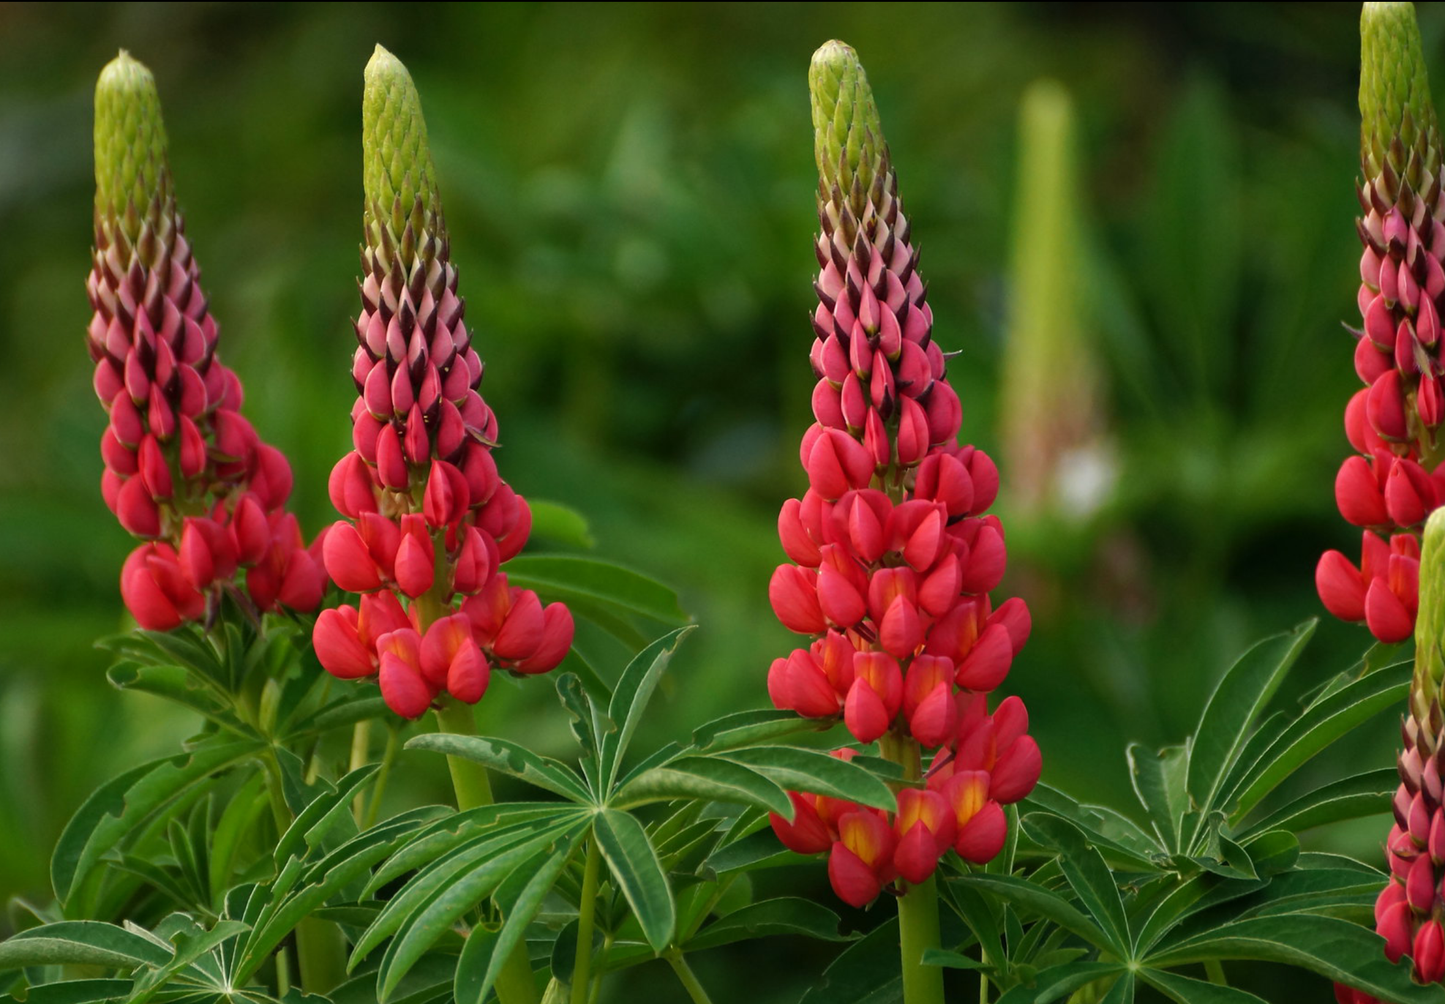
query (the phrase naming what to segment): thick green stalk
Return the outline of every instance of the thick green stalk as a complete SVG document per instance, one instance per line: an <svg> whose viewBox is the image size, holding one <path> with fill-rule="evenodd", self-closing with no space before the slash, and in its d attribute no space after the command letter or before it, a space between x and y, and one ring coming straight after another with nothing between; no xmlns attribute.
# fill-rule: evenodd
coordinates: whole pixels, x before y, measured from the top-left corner
<svg viewBox="0 0 1445 1004"><path fill-rule="evenodd" d="M600 852L596 841L593 837L589 841L580 902L577 946L572 981L571 1004L588 1004L591 976L592 945L600 867Z"/></svg>
<svg viewBox="0 0 1445 1004"><path fill-rule="evenodd" d="M905 1004L945 1004L942 968L925 964L922 959L926 950L940 948L939 909L935 876L930 876L923 884L906 887L899 901L900 955ZM905 782L917 782L921 777L921 751L917 742L910 737L892 731L883 737L880 747L884 757L903 766Z"/></svg>
<svg viewBox="0 0 1445 1004"><path fill-rule="evenodd" d="M514 948L506 961L495 988L501 1004L537 1004L539 997L524 940ZM493 798L487 770L483 765L463 758L448 756L448 764L460 812L492 804ZM440 732L471 736L476 734L473 707L454 701L449 701L434 710Z"/></svg>
<svg viewBox="0 0 1445 1004"><path fill-rule="evenodd" d="M711 1004L710 997L687 962L683 953L675 949L666 953L666 958L694 1004Z"/></svg>
<svg viewBox="0 0 1445 1004"><path fill-rule="evenodd" d="M340 929L334 924L308 915L299 922L295 929L300 985L308 993L324 994L339 985L345 978L345 945ZM283 775L273 747L263 760L272 810L279 838L295 819L285 801ZM278 964L278 980L284 976L286 970Z"/></svg>
<svg viewBox="0 0 1445 1004"><path fill-rule="evenodd" d="M394 724L388 723L388 735L377 779L372 788L371 799L362 828L368 828L375 824L381 805L389 775L394 764L399 745L398 736L400 731Z"/></svg>
<svg viewBox="0 0 1445 1004"><path fill-rule="evenodd" d="M354 724L349 763L349 770L354 771L365 765L369 759L369 744L371 720L365 719ZM365 827L366 796L362 793L358 793L353 800L353 814L359 827Z"/></svg>
<svg viewBox="0 0 1445 1004"><path fill-rule="evenodd" d="M463 811L492 804L493 798L486 766L464 758L448 756L447 759L459 811ZM449 700L435 710L439 732L468 736L476 735L474 712L472 706Z"/></svg>

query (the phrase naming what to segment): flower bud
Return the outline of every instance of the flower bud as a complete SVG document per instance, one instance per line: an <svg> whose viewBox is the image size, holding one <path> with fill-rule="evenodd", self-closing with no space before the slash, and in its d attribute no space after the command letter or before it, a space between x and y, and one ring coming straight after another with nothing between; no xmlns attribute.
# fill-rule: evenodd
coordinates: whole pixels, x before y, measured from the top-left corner
<svg viewBox="0 0 1445 1004"><path fill-rule="evenodd" d="M817 813L811 797L794 792L788 792L794 811L793 821L789 822L776 813L768 814L772 829L784 846L796 853L809 855L827 852L835 839Z"/></svg>
<svg viewBox="0 0 1445 1004"><path fill-rule="evenodd" d="M544 607L543 615L542 638L532 654L521 659L513 667L514 671L525 674L534 674L547 672L559 665L570 650L574 636L575 624L569 608L563 603L555 602Z"/></svg>
<svg viewBox="0 0 1445 1004"><path fill-rule="evenodd" d="M324 610L318 615L313 632L312 642L319 661L328 672L341 679L355 679L373 675L377 669L375 653L360 641L358 626L358 615L355 608L345 605L340 607Z"/></svg>

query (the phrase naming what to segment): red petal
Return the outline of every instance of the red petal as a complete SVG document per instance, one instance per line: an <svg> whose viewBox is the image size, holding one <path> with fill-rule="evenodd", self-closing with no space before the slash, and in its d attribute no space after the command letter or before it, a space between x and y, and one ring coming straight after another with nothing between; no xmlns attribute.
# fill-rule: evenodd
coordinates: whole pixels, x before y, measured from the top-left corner
<svg viewBox="0 0 1445 1004"><path fill-rule="evenodd" d="M375 656L360 640L357 629L357 611L348 605L337 608L324 610L318 615L313 632L313 647L322 666L331 674L341 679L354 679L373 675L376 671Z"/></svg>

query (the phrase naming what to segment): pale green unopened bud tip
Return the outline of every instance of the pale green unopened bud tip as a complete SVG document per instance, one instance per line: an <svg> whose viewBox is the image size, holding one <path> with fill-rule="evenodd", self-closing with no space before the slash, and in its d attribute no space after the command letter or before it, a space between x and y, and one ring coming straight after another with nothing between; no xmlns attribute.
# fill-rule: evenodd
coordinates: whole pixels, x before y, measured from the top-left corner
<svg viewBox="0 0 1445 1004"><path fill-rule="evenodd" d="M820 176L828 187L837 184L846 195L856 175L863 190L868 189L878 168L885 147L878 113L866 75L855 51L843 42L834 40L824 44L813 55L809 73L813 123L815 131L815 156Z"/></svg>
<svg viewBox="0 0 1445 1004"><path fill-rule="evenodd" d="M1435 509L1428 519L1423 536L1419 576L1418 614L1415 628L1416 650L1415 686L1417 699L1426 702L1443 699L1439 689L1445 680L1445 507Z"/></svg>
<svg viewBox="0 0 1445 1004"><path fill-rule="evenodd" d="M1367 173L1375 174L1383 167L1392 141L1397 135L1407 152L1431 140L1436 129L1436 121L1413 3L1404 2L1372 2L1364 4L1361 17L1361 75L1359 97L1361 116L1361 157Z"/></svg>
<svg viewBox="0 0 1445 1004"><path fill-rule="evenodd" d="M399 207L402 220L412 213L415 201L420 196L423 218L438 208L434 172L419 95L408 71L398 59L381 45L377 45L364 73L363 127L364 187L367 209L379 209L385 219Z"/></svg>
<svg viewBox="0 0 1445 1004"><path fill-rule="evenodd" d="M116 218L125 216L128 202L143 216L152 200L166 198L169 181L166 159L167 142L155 79L148 68L122 50L100 73L95 92L94 143L97 211L102 217Z"/></svg>

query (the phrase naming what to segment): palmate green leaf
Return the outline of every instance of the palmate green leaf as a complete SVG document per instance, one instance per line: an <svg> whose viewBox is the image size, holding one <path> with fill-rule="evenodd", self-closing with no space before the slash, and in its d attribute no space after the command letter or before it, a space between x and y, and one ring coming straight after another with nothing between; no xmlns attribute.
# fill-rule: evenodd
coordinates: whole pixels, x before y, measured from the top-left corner
<svg viewBox="0 0 1445 1004"><path fill-rule="evenodd" d="M279 872L289 857L302 849L303 845L309 849L316 849L338 820L339 815L349 814L351 801L359 790L373 778L379 769L380 764L370 764L352 771L338 781L334 787L321 780L322 790L298 815L277 843L273 857L276 868Z"/></svg>
<svg viewBox="0 0 1445 1004"><path fill-rule="evenodd" d="M705 803L701 800L688 799L670 807L671 811L667 816L649 826L649 837L660 855L682 834L699 821ZM711 823L715 827L718 821L712 818Z"/></svg>
<svg viewBox="0 0 1445 1004"><path fill-rule="evenodd" d="M518 803L499 803L459 812L440 806L434 807L440 817L418 831L377 870L362 892L362 898L369 898L384 886L409 872L415 871L439 859L464 843L493 836L501 827L533 820L544 820L556 817L560 811L567 811L568 807L556 804Z"/></svg>
<svg viewBox="0 0 1445 1004"><path fill-rule="evenodd" d="M191 900L191 892L183 886L177 876L161 864L146 856L122 854L112 859L114 868L135 875L157 891L168 897L177 905L189 904Z"/></svg>
<svg viewBox="0 0 1445 1004"><path fill-rule="evenodd" d="M728 843L717 850L707 858L702 867L701 874L709 880L735 872L745 872L797 863L798 856L783 846L771 829L751 833Z"/></svg>
<svg viewBox="0 0 1445 1004"><path fill-rule="evenodd" d="M1157 870L1165 853L1156 838L1147 833L1131 820L1108 807L1077 802L1074 797L1040 782L1021 805L1028 810L1046 810L1069 820L1089 835L1090 840L1113 866L1133 870Z"/></svg>
<svg viewBox="0 0 1445 1004"><path fill-rule="evenodd" d="M706 818L698 821L675 835L665 844L653 837L653 843L664 872L686 877L689 881L701 881L695 873L707 855L718 843L720 836L715 818Z"/></svg>
<svg viewBox="0 0 1445 1004"><path fill-rule="evenodd" d="M1252 880L1259 878L1250 854L1242 847L1219 831L1223 820L1213 819L1202 826L1203 833L1196 843L1202 853L1183 856L1186 860L1211 873L1228 878Z"/></svg>
<svg viewBox="0 0 1445 1004"><path fill-rule="evenodd" d="M1108 948L1118 957L1128 958L1132 944L1128 921L1114 876L1099 851L1090 844L1081 829L1062 817L1044 813L1030 813L1023 818L1022 825L1032 838L1041 844L1059 852L1058 863L1073 890L1105 933Z"/></svg>
<svg viewBox="0 0 1445 1004"><path fill-rule="evenodd" d="M311 866L303 867L300 859L292 858L270 888L258 887L253 899L260 898L259 908L253 911L249 903L243 919L253 926L252 934L246 939L236 966L236 980L243 983L252 976L278 944L305 918L343 888L367 876L374 865L382 860L413 832L435 818L438 807L425 807L398 815L356 836Z"/></svg>
<svg viewBox="0 0 1445 1004"><path fill-rule="evenodd" d="M524 746L504 739L439 733L428 733L411 738L404 746L408 749L422 749L468 759L578 803L591 804L594 798L576 773L559 761L533 753Z"/></svg>
<svg viewBox="0 0 1445 1004"><path fill-rule="evenodd" d="M846 935L839 932L840 919L834 912L810 900L794 897L781 897L747 905L713 922L680 947L686 952L708 949L745 940L782 935L799 935L822 941L853 941L858 935Z"/></svg>
<svg viewBox="0 0 1445 1004"><path fill-rule="evenodd" d="M53 923L23 931L0 944L0 971L35 966L66 965L93 965L129 971L142 966L164 966L172 956L171 952L144 936L113 924L82 920Z"/></svg>
<svg viewBox="0 0 1445 1004"><path fill-rule="evenodd" d="M118 689L153 694L181 705L231 730L238 731L242 726L225 694L208 679L177 665L147 664L123 659L111 666L106 673L108 681Z"/></svg>
<svg viewBox="0 0 1445 1004"><path fill-rule="evenodd" d="M1110 989L1101 1000L1100 1004L1129 1004L1134 1000L1135 990L1135 973L1126 971Z"/></svg>
<svg viewBox="0 0 1445 1004"><path fill-rule="evenodd" d="M453 983L458 957L458 952L438 950L424 956L401 983L391 1004L453 1004ZM326 998L336 1004L377 1004L374 966L354 976L326 994Z"/></svg>
<svg viewBox="0 0 1445 1004"><path fill-rule="evenodd" d="M124 999L131 989L132 981L125 979L81 979L44 984L29 988L25 996L26 1004L96 1004Z"/></svg>
<svg viewBox="0 0 1445 1004"><path fill-rule="evenodd" d="M558 698L569 720L569 727L581 750L579 761L581 771L594 791L603 792L601 755L602 737L616 728L615 724L604 715L598 703L601 697L595 697L586 689L583 681L576 673L564 672L556 680ZM610 690L604 696L610 701Z"/></svg>
<svg viewBox="0 0 1445 1004"><path fill-rule="evenodd" d="M831 729L838 719L806 719L794 712L769 709L733 713L707 723L693 731L693 746L700 752L721 752L810 731L819 732Z"/></svg>
<svg viewBox="0 0 1445 1004"><path fill-rule="evenodd" d="M1381 998L1404 1004L1442 1004L1445 1000L1445 987L1436 984L1426 987L1412 982L1409 965L1392 965L1383 955L1383 940L1372 931L1360 925L1330 917L1295 913L1242 920L1212 928L1182 943L1171 945L1143 961L1153 968L1166 968L1210 960L1249 959L1282 963L1308 969L1328 979L1344 983Z"/></svg>
<svg viewBox="0 0 1445 1004"><path fill-rule="evenodd" d="M229 985L215 964L214 958L205 958L217 947L247 932L248 926L236 920L221 920L209 931L202 929L187 917L177 913L161 923L152 937L156 944L174 948L174 954L167 964L158 968L147 968L138 974L128 1004L143 1004L159 995L173 979L184 972L188 980L206 984L219 992Z"/></svg>
<svg viewBox="0 0 1445 1004"><path fill-rule="evenodd" d="M1173 884L1171 888L1141 912L1142 922L1134 924L1138 931L1133 954L1141 955L1150 951L1180 923L1189 917L1224 903L1239 899L1256 892L1265 886L1264 880L1223 878L1210 873L1201 873L1187 880Z"/></svg>
<svg viewBox="0 0 1445 1004"><path fill-rule="evenodd" d="M1228 773L1248 739L1250 727L1266 705L1314 632L1317 621L1311 620L1289 632L1260 641L1246 652L1224 676L1207 703L1191 744L1187 780L1188 793L1200 812L1201 825L1212 809L1216 808ZM1185 834L1186 840L1192 841L1197 832Z"/></svg>
<svg viewBox="0 0 1445 1004"><path fill-rule="evenodd" d="M515 873L524 876L535 875L544 861L557 852L557 848L585 829L586 822L573 813L565 823L544 829L496 853L473 861L472 866L438 889L418 907L405 914L386 948L377 972L377 990L380 1001L388 999L409 970L461 917L494 892Z"/></svg>
<svg viewBox="0 0 1445 1004"><path fill-rule="evenodd" d="M896 1004L901 998L901 976L899 970L899 929L897 916L887 919L872 931L842 951L801 999L799 1004Z"/></svg>
<svg viewBox="0 0 1445 1004"><path fill-rule="evenodd" d="M617 887L622 891L648 942L656 952L662 951L671 941L676 919L675 905L666 875L642 825L630 815L608 808L595 816L593 826L594 838Z"/></svg>
<svg viewBox="0 0 1445 1004"><path fill-rule="evenodd" d="M993 968L988 964L955 951L929 948L922 953L921 960L923 965L944 968L977 971L988 970Z"/></svg>
<svg viewBox="0 0 1445 1004"><path fill-rule="evenodd" d="M1259 833L1241 841L1259 875L1266 877L1286 872L1294 867L1301 854L1298 836L1284 828Z"/></svg>
<svg viewBox="0 0 1445 1004"><path fill-rule="evenodd" d="M993 875L985 873L975 873L947 880L974 887L986 895L995 896L1029 914L1035 914L1079 936L1092 945L1104 949L1111 949L1111 939L1096 921L1088 917L1062 896L1036 883L1015 876Z"/></svg>
<svg viewBox="0 0 1445 1004"><path fill-rule="evenodd" d="M1179 1004L1266 1004L1258 997L1241 989L1200 980L1179 974L1151 968L1143 968L1138 972L1141 979Z"/></svg>
<svg viewBox="0 0 1445 1004"><path fill-rule="evenodd" d="M456 1004L482 1004L498 978L505 961L522 940L527 929L581 841L585 826L578 826L560 841L538 867L526 869L529 877L517 897L507 906L503 926L493 935L482 938L475 929L468 938L457 965L454 986Z"/></svg>
<svg viewBox="0 0 1445 1004"><path fill-rule="evenodd" d="M445 846L445 850L408 880L387 902L382 912L356 943L349 965L351 969L384 940L393 935L415 915L467 874L491 858L538 839L540 835L562 830L578 816L571 806L549 806L551 811L521 820L470 829L460 842L445 844L435 839L447 833L422 830L416 842L430 841L434 847ZM374 876L364 891L369 895L379 887L378 877ZM414 850L410 843L400 854L408 854ZM389 861L386 868L393 871L394 863ZM506 877L498 875L493 886Z"/></svg>
<svg viewBox="0 0 1445 1004"><path fill-rule="evenodd" d="M1380 768L1326 784L1292 801L1246 829L1242 835L1246 838L1254 834L1276 829L1286 829L1297 832L1324 824L1371 815L1388 810L1389 800L1399 785L1399 776L1396 768Z"/></svg>
<svg viewBox="0 0 1445 1004"><path fill-rule="evenodd" d="M1408 692L1413 668L1409 662L1400 662L1375 671L1320 699L1306 708L1252 764L1240 766L1230 783L1231 792L1220 805L1230 807L1232 818L1237 819L1245 815L1282 781L1302 765L1349 731L1383 711L1402 706Z"/></svg>
<svg viewBox="0 0 1445 1004"><path fill-rule="evenodd" d="M607 713L615 728L601 736L600 772L607 788L615 783L623 756L663 673L684 637L693 630L692 625L670 631L639 652L622 673L614 689Z"/></svg>
<svg viewBox="0 0 1445 1004"><path fill-rule="evenodd" d="M700 799L756 806L792 818L793 807L786 791L763 774L746 766L720 757L683 756L633 776L618 788L609 799L609 806L621 810L652 802L679 799Z"/></svg>
<svg viewBox="0 0 1445 1004"><path fill-rule="evenodd" d="M365 698L349 693L344 699L329 703L310 718L293 722L294 729L281 734L285 742L292 742L322 734L329 731L350 726L365 720L382 718L391 713L382 697Z"/></svg>
<svg viewBox="0 0 1445 1004"><path fill-rule="evenodd" d="M105 852L122 843L131 832L153 820L217 772L240 763L260 749L260 742L245 740L204 742L188 753L143 764L100 787L82 805L64 829L51 859L51 879L58 898L69 906L72 891L81 884Z"/></svg>
<svg viewBox="0 0 1445 1004"><path fill-rule="evenodd" d="M127 633L105 637L96 642L97 647L146 664L163 665L174 663L197 672L219 683L225 682L226 670L223 660L200 628L194 624L185 624L173 631L158 632L139 629Z"/></svg>
<svg viewBox="0 0 1445 1004"><path fill-rule="evenodd" d="M612 688L595 669L589 659L580 652L574 645L565 656L555 671L558 677L567 673L575 675L580 681L583 687L594 701L605 703L610 700ZM644 646L647 639L643 639Z"/></svg>
<svg viewBox="0 0 1445 1004"><path fill-rule="evenodd" d="M969 930L978 941L985 960L992 965L1000 967L1005 965L1009 957L1000 929L1001 910L999 905L972 886L957 882L942 882L940 890L963 919Z"/></svg>
<svg viewBox="0 0 1445 1004"><path fill-rule="evenodd" d="M1120 963L1079 960L1071 961L1043 969L1031 980L1013 987L998 999L997 1004L1048 1004L1065 999L1076 990L1094 981L1122 972L1124 967Z"/></svg>
<svg viewBox="0 0 1445 1004"><path fill-rule="evenodd" d="M591 550L595 545L586 517L571 507L555 502L529 497L528 502L532 520L531 535L545 537L555 542L585 550Z"/></svg>
<svg viewBox="0 0 1445 1004"><path fill-rule="evenodd" d="M898 797L887 784L871 771L859 765L857 757L852 763L818 750L794 747L772 746L754 746L728 751L724 758L748 767L769 778L786 789L814 793L847 800L874 807L896 810Z"/></svg>
<svg viewBox="0 0 1445 1004"><path fill-rule="evenodd" d="M511 586L534 589L545 600L560 600L585 607L595 606L619 615L640 615L667 624L685 625L689 619L679 605L676 593L665 585L649 577L617 564L596 559L572 556L539 556L525 555L511 559L504 568Z"/></svg>
<svg viewBox="0 0 1445 1004"><path fill-rule="evenodd" d="M1186 779L1189 762L1188 746L1171 746L1155 752L1136 742L1128 747L1126 754L1135 793L1148 813L1156 834L1166 851L1177 854L1181 849L1181 828L1189 797L1186 788Z"/></svg>
<svg viewBox="0 0 1445 1004"><path fill-rule="evenodd" d="M1267 887L1242 904L1241 918L1296 912L1306 912L1336 915L1349 912L1358 913L1361 920L1371 919L1373 904L1387 880L1385 873L1369 868L1336 868L1298 869L1276 876Z"/></svg>

